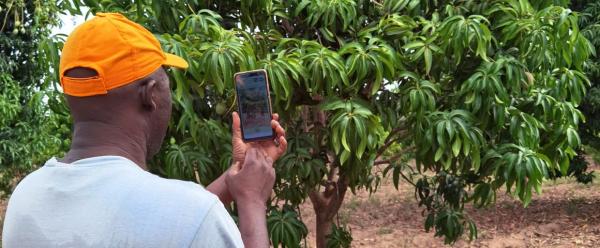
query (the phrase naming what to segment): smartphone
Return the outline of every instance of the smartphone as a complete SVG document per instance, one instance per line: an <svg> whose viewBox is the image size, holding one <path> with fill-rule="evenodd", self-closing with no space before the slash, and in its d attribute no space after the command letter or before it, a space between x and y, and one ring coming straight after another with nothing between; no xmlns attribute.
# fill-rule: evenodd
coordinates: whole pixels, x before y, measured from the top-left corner
<svg viewBox="0 0 600 248"><path fill-rule="evenodd" d="M241 121L242 139L247 142L262 140L274 139L275 133L271 125L272 115L272 109L269 88L268 77L265 70L255 70L253 71L239 72L234 75L238 111Z"/></svg>

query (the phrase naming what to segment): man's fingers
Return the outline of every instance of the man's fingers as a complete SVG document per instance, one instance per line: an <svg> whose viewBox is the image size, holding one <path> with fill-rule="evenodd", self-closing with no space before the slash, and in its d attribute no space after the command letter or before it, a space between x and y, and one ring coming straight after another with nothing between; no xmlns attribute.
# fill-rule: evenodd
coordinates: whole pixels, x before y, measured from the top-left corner
<svg viewBox="0 0 600 248"><path fill-rule="evenodd" d="M251 161L253 161L257 159L258 157L258 152L256 148L252 147L250 147L246 152L246 160Z"/></svg>
<svg viewBox="0 0 600 248"><path fill-rule="evenodd" d="M233 175L237 174L241 170L241 166L240 162L236 162L231 166L230 170Z"/></svg>
<svg viewBox="0 0 600 248"><path fill-rule="evenodd" d="M275 130L276 134L277 137L284 136L285 136L285 130L283 129L278 121L272 120L271 123L272 128Z"/></svg>
<svg viewBox="0 0 600 248"><path fill-rule="evenodd" d="M232 114L232 137L235 139L241 139L241 129L240 118L237 112L234 111Z"/></svg>
<svg viewBox="0 0 600 248"><path fill-rule="evenodd" d="M288 144L286 138L284 136L280 136L282 137L279 137L279 149L280 155L282 155L286 152Z"/></svg>

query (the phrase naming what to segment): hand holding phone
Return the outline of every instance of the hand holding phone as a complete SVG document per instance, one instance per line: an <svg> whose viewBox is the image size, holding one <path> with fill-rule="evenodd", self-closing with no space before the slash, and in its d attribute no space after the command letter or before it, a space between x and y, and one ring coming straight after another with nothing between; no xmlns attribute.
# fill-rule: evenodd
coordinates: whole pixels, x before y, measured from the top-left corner
<svg viewBox="0 0 600 248"><path fill-rule="evenodd" d="M271 125L272 116L272 112L267 74L265 70L254 70L256 71L240 72L235 74L234 77L238 107L238 111L241 118L241 123L242 137L245 142L261 140L271 140L275 137L275 133Z"/></svg>
<svg viewBox="0 0 600 248"><path fill-rule="evenodd" d="M256 72L258 71L238 73L233 77L236 84L236 96L238 103L238 109L241 113L234 112L232 115L232 143L233 163L239 162L243 165L246 154L246 151L252 147L258 148L275 161L284 154L287 148L287 142L285 138L285 132L279 122L279 118L278 114L271 114L271 107L268 88L268 81L266 71L260 70L261 76L254 74L237 77L241 75ZM241 91L247 90L244 79L249 81L248 77L252 79L250 87L259 86L263 89L263 98L266 94L266 100L264 97L261 105L265 108L265 101L268 107L268 112L270 117L267 121L260 123L260 128L253 128L252 125L256 125L258 122L243 122L241 116L244 110L250 110L245 108L239 103L247 100L240 99ZM252 132L257 130L261 130L264 132ZM241 83L243 87L238 87Z"/></svg>

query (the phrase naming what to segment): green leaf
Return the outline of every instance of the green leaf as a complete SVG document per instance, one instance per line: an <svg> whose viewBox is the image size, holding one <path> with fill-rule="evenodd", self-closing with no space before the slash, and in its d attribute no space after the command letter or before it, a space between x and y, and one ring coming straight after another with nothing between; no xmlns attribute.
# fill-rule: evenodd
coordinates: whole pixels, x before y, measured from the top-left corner
<svg viewBox="0 0 600 248"><path fill-rule="evenodd" d="M430 49L429 48L425 48L424 52L425 68L426 74L429 74L431 70L432 62L432 54Z"/></svg>
<svg viewBox="0 0 600 248"><path fill-rule="evenodd" d="M461 140L460 138L456 138L452 146L452 150L455 157L457 157L459 155L461 146L462 145Z"/></svg>
<svg viewBox="0 0 600 248"><path fill-rule="evenodd" d="M435 162L439 161L443 154L444 150L440 147L441 148L438 148L435 154L434 161L437 161Z"/></svg>

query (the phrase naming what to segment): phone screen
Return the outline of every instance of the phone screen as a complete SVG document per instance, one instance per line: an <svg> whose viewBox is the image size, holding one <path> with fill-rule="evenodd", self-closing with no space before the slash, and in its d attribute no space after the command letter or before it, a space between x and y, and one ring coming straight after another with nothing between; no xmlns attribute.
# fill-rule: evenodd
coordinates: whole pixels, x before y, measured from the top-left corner
<svg viewBox="0 0 600 248"><path fill-rule="evenodd" d="M241 73L236 75L235 79L236 83L236 88L238 99L238 105L241 121L241 127L244 140L255 140L268 138L274 136L273 130L271 126L271 122L272 118L270 104L266 75L263 71L257 71L255 72Z"/></svg>

